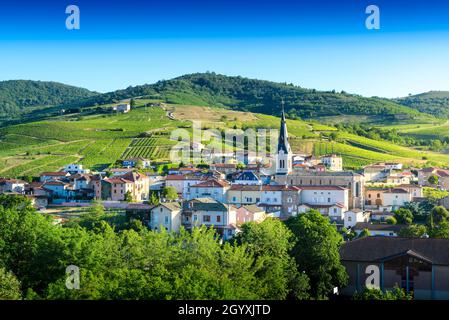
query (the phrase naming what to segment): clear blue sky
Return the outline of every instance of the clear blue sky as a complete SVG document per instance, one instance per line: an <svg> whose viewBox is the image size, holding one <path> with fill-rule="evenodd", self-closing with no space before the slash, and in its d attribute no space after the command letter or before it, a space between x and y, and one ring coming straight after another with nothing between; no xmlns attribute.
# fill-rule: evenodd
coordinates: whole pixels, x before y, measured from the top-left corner
<svg viewBox="0 0 449 320"><path fill-rule="evenodd" d="M449 90L449 3L443 0L374 1L356 0L332 1L240 0L128 1L52 1L45 0L33 3L25 1L0 5L0 80L18 79L51 80L84 87L103 92L156 81L194 72L214 71L218 73L292 83L305 87L323 90L335 89L370 96L396 97L432 90ZM65 27L65 7L70 4L77 4L81 12L81 29L69 31ZM378 5L381 12L381 30L367 30L365 26L365 7L370 4Z"/></svg>

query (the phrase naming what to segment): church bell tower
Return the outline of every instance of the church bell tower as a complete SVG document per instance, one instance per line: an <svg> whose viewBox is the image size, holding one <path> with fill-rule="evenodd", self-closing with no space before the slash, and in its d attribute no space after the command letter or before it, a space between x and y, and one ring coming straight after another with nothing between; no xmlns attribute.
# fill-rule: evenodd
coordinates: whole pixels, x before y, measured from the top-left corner
<svg viewBox="0 0 449 320"><path fill-rule="evenodd" d="M286 175L292 173L292 153L291 148L288 141L288 135L286 122L285 117L284 105L284 101L282 101L282 109L280 130L278 142L277 152L276 159L276 175Z"/></svg>

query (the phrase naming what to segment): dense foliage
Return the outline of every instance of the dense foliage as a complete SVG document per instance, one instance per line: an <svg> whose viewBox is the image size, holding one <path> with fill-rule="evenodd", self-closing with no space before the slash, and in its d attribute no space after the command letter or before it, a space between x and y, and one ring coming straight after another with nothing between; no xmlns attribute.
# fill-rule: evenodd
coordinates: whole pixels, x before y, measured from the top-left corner
<svg viewBox="0 0 449 320"><path fill-rule="evenodd" d="M412 95L407 97L395 100L396 102L401 104L412 108L422 112L434 115L440 117L449 117L449 92L445 91L432 91L416 95Z"/></svg>
<svg viewBox="0 0 449 320"><path fill-rule="evenodd" d="M310 279L311 293L312 297L319 299L326 297L330 294L334 287L344 287L347 282L347 275L343 265L340 263L339 249L344 240L338 232L334 224L331 224L327 218L322 216L318 211L312 210L310 212L298 215L289 219L286 223L288 228L292 231L296 238L296 242L293 248L292 253L296 260L299 270L305 272Z"/></svg>
<svg viewBox="0 0 449 320"><path fill-rule="evenodd" d="M83 99L97 95L98 94L85 89L76 87L54 82L19 80L12 80L0 82L0 118L9 117L20 114L29 107L65 105Z"/></svg>
<svg viewBox="0 0 449 320"><path fill-rule="evenodd" d="M313 212L290 222L290 230L280 220L268 219L259 224L247 223L235 241L223 243L213 230L203 227L177 233L149 231L138 220L122 224L112 220L97 203L86 217L63 226L55 225L52 219L35 211L24 196L4 196L0 197L0 278L4 280L0 290L0 298L11 299L130 299L305 299L311 297L326 298L334 286L343 285L347 276L339 263L338 248L340 241L334 227L322 220ZM80 290L69 290L66 286L66 268L71 264L80 268ZM309 240L308 250L299 250ZM313 245L319 239L322 243ZM307 231L304 235L297 231Z"/></svg>

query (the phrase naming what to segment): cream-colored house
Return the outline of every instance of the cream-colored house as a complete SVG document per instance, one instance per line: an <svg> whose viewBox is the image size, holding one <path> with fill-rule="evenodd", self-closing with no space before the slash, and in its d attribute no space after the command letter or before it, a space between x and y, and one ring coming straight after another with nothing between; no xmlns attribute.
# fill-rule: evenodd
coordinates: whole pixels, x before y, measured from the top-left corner
<svg viewBox="0 0 449 320"><path fill-rule="evenodd" d="M254 185L232 185L227 192L227 203L237 205L245 205L256 204L261 201L262 193L262 186Z"/></svg>
<svg viewBox="0 0 449 320"><path fill-rule="evenodd" d="M176 202L169 202L165 203L162 203L158 205L151 209L150 214L151 214L150 218L149 227L153 230L160 230L163 228L170 232L179 232L181 225L181 216L182 210L180 204Z"/></svg>

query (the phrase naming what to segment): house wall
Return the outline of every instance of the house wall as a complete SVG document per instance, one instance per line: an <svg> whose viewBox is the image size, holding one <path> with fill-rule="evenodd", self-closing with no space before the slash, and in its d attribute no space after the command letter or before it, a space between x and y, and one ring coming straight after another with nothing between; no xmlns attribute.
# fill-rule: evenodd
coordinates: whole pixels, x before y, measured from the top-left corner
<svg viewBox="0 0 449 320"><path fill-rule="evenodd" d="M382 194L382 202L384 206L392 206L397 208L398 207L402 206L406 203L411 202L412 198L411 194L409 193L388 193L386 192Z"/></svg>
<svg viewBox="0 0 449 320"><path fill-rule="evenodd" d="M232 204L241 205L252 204L256 204L260 202L261 202L261 191L248 191L232 190L228 190L227 193L227 203Z"/></svg>
<svg viewBox="0 0 449 320"><path fill-rule="evenodd" d="M349 208L348 190L330 190L314 189L312 190L306 189L301 190L301 203L310 204L314 204L329 205L333 204L340 203L344 204L345 208Z"/></svg>

